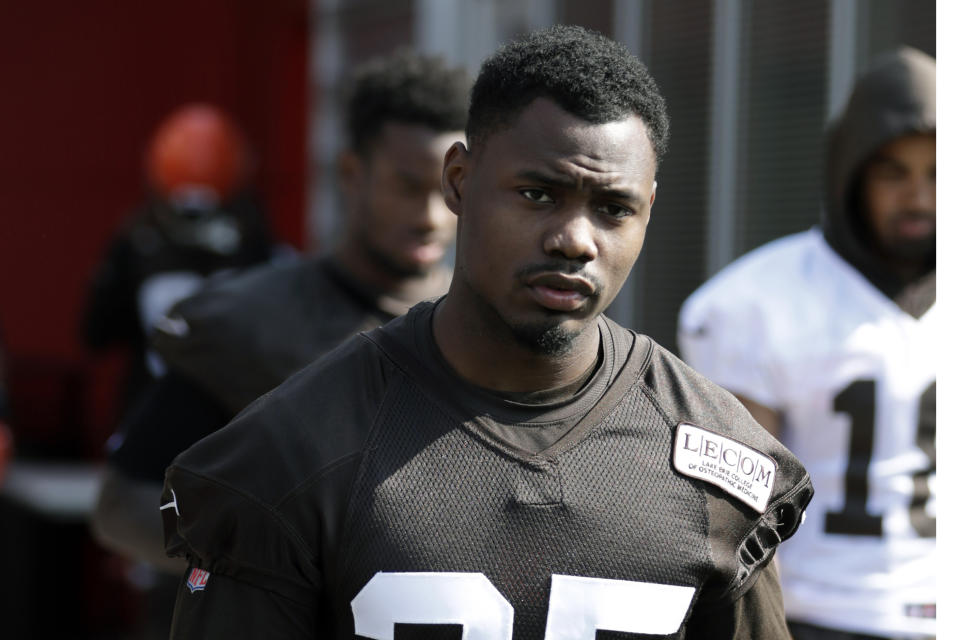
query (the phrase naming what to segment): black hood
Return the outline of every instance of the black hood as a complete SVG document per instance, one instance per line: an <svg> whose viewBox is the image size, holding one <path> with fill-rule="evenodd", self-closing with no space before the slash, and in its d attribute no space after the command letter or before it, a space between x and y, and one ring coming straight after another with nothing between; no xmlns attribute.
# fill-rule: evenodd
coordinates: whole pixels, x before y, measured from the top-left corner
<svg viewBox="0 0 960 640"><path fill-rule="evenodd" d="M856 209L858 183L864 164L879 148L896 138L913 133L928 133L936 131L936 65L934 59L917 50L904 47L880 57L872 67L858 80L845 109L828 128L825 164L825 205L822 220L823 231L827 241L838 253L888 296L896 300L919 281L903 282L885 261L872 249L862 217ZM919 279L925 282L935 280L935 253L929 258L930 270Z"/></svg>

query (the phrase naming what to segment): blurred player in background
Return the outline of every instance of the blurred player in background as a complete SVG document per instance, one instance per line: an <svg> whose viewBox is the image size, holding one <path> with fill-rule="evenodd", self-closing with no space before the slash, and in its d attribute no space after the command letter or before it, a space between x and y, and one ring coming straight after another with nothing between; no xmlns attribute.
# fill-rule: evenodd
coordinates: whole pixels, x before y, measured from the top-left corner
<svg viewBox="0 0 960 640"><path fill-rule="evenodd" d="M249 146L234 121L219 108L205 104L188 104L176 110L161 122L146 150L146 176L150 196L115 235L91 283L84 320L85 343L98 350L122 343L132 349L121 405L128 408L141 390L154 378L164 373L163 361L148 347L154 324L178 301L197 291L206 277L224 269L244 267L269 259L272 241L267 223L248 190L253 162Z"/></svg>
<svg viewBox="0 0 960 640"><path fill-rule="evenodd" d="M679 339L682 354L696 369L739 396L759 421L796 453L810 471L818 492L794 541L779 553L786 612L797 640L835 640L932 637L935 633L935 379L937 350L941 348L935 302L936 158L935 61L919 51L904 49L884 57L858 81L844 113L832 124L827 138L825 206L821 227L775 241L740 258L695 292L681 309Z"/></svg>
<svg viewBox="0 0 960 640"><path fill-rule="evenodd" d="M149 390L124 421L121 444L111 453L93 524L101 540L110 547L180 574L186 566L182 559L170 559L164 554L159 505L164 470L179 452L227 423L238 411L303 366L361 330L373 328L401 314L418 301L446 293L451 275L441 259L453 238L455 219L443 203L439 185L443 155L453 142L463 138L469 80L464 70L450 67L442 59L403 51L365 64L356 71L345 108L349 131L349 146L340 157L340 181L345 203L345 231L337 247L328 255L291 264L259 268L227 281L213 283L198 295L177 305L159 324L154 346L168 364L169 372Z"/></svg>
<svg viewBox="0 0 960 640"><path fill-rule="evenodd" d="M759 426L731 395L701 377L646 337L623 329L602 315L623 284L641 249L655 194L655 172L667 142L666 106L646 68L621 45L578 27L555 27L507 45L486 61L472 91L466 145L458 141L445 155L443 181L445 202L458 217L455 270L448 296L424 303L384 327L356 336L244 410L233 422L180 455L168 470L162 508L169 551L187 556L191 564L179 591L172 638L331 638L456 637L528 640L594 637L596 630L677 638L788 638L777 579L770 560L778 543L792 534L812 493L808 476L791 454Z"/></svg>

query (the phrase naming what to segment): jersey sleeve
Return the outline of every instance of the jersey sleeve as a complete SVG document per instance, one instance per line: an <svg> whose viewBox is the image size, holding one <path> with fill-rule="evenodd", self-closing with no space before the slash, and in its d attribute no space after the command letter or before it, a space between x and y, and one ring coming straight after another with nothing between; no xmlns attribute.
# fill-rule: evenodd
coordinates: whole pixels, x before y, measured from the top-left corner
<svg viewBox="0 0 960 640"><path fill-rule="evenodd" d="M183 588L189 592L179 597L177 622L172 637L228 637L234 621L256 613L255 631L269 633L274 623L307 629L311 626L324 581L317 531L309 525L326 521L325 514L313 511L310 479L317 476L310 462L319 457L311 448L311 434L298 419L296 411L269 393L235 418L230 424L201 440L176 457L167 470L160 507L167 555L185 557L191 568L184 577ZM223 596L225 590L238 599ZM283 398L295 405L296 400Z"/></svg>
<svg viewBox="0 0 960 640"><path fill-rule="evenodd" d="M309 548L272 508L232 488L173 466L168 474L161 505L168 555L185 555L190 564L182 579L173 618L170 638L312 638L317 636L319 612L316 604L322 601L318 563Z"/></svg>
<svg viewBox="0 0 960 640"><path fill-rule="evenodd" d="M249 637L282 637L317 637L323 624L325 602L333 599L329 594L341 543L340 539L354 482L371 429L389 385L388 369L372 345L357 337L301 371L247 407L228 424L180 453L167 470L161 505L167 555L185 556L192 569L184 576L172 638Z"/></svg>
<svg viewBox="0 0 960 640"><path fill-rule="evenodd" d="M160 503L167 555L185 557L190 568L183 578L171 638L246 637L270 637L275 628L284 631L275 637L311 637L323 583L322 566L316 533L303 523L310 520L323 521L323 514L310 513L311 495L304 493L305 481L313 475L309 467L308 437L294 412L283 403L271 403L268 394L218 431L201 440L176 457L167 470Z"/></svg>
<svg viewBox="0 0 960 640"><path fill-rule="evenodd" d="M662 348L656 348L644 376L644 381L674 429L673 465L676 472L687 477L701 489L707 514L707 536L714 570L697 599L721 607L735 602L751 589L771 562L776 549L796 532L814 492L810 476L798 459L784 445L762 428L732 395Z"/></svg>
<svg viewBox="0 0 960 640"><path fill-rule="evenodd" d="M318 611L313 606L292 600L273 590L226 575L206 575L194 565L186 570L178 592L171 627L170 640L181 640L217 638L297 640L323 637L320 632L322 625ZM205 586L199 590L192 586L206 580Z"/></svg>
<svg viewBox="0 0 960 640"><path fill-rule="evenodd" d="M803 477L796 482L793 487L770 504L764 513L758 517L747 509L711 494L708 498L711 524L709 535L712 550L720 571L721 581L711 583L704 593L707 599L720 603L737 601L752 591L768 574L777 548L791 537L801 525L804 512L813 495L813 486L808 474L803 473ZM744 532L738 538L730 535L738 530Z"/></svg>

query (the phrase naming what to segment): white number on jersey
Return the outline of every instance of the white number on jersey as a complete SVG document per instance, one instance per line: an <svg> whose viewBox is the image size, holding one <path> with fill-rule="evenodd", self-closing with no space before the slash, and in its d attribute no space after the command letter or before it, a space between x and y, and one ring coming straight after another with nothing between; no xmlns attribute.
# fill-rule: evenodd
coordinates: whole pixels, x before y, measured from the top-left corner
<svg viewBox="0 0 960 640"><path fill-rule="evenodd" d="M463 626L462 640L512 640L513 608L488 579L481 573L392 573L378 572L351 601L356 633L377 640L393 640L394 624L458 624ZM552 579L545 636L544 640L593 640L597 630L663 635L675 633L679 629L694 595L694 587L559 575L553 575Z"/></svg>
<svg viewBox="0 0 960 640"><path fill-rule="evenodd" d="M868 472L873 449L875 424L876 382L872 380L856 380L834 398L834 410L848 415L851 423L843 507L840 511L826 513L825 532L829 534L882 536L882 516L867 512L868 484ZM910 506L910 518L911 524L920 537L936 537L936 520L925 512L930 493L928 477L935 471L935 397L936 393L934 382L922 393L917 421L916 443L930 461L929 468L913 475L913 496Z"/></svg>

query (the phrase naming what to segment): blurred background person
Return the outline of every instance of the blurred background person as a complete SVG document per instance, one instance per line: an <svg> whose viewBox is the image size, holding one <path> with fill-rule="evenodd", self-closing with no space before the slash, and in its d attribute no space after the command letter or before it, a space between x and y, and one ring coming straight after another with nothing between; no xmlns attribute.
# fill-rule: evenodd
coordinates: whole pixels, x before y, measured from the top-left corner
<svg viewBox="0 0 960 640"><path fill-rule="evenodd" d="M817 494L795 539L779 553L785 608L796 640L933 638L936 632L936 376L940 326L936 306L936 66L932 57L905 47L880 59L857 83L845 111L828 131L822 226L766 244L727 267L690 297L681 311L679 329L680 350L688 363L738 396L759 422L787 445L809 469Z"/></svg>
<svg viewBox="0 0 960 640"><path fill-rule="evenodd" d="M143 638L142 621L150 604L142 595L143 571L95 542L87 525L95 500L105 441L116 428L121 411L117 391L125 385L127 348L91 350L81 332L89 298L90 276L102 265L115 232L133 225L130 213L144 202L144 148L164 119L185 104L216 105L228 115L258 157L242 187L262 201L276 241L305 250L308 170L308 49L310 24L307 1L285 0L275 4L173 0L161 6L96 4L84 8L65 5L52 12L0 2L0 34L10 55L0 57L0 195L0 318L5 338L10 425L17 447L0 490L0 565L6 578L0 589L0 638Z"/></svg>
<svg viewBox="0 0 960 640"><path fill-rule="evenodd" d="M463 139L469 80L464 70L448 66L441 58L404 51L368 62L355 71L346 105L350 145L342 153L340 165L345 221L343 237L331 252L292 264L253 269L237 277L215 282L177 305L158 325L154 344L170 370L147 390L122 424L118 448L110 454L92 523L102 544L180 576L185 568L184 559L165 556L159 503L164 471L178 453L228 422L242 408L304 366L359 331L370 329L402 314L416 302L446 293L451 273L442 260L455 231L455 218L442 201L440 179L443 156L455 141ZM171 584L169 615L172 611L175 583Z"/></svg>
<svg viewBox="0 0 960 640"><path fill-rule="evenodd" d="M98 350L120 344L130 348L130 362L121 406L127 407L151 379L164 374L163 361L147 346L155 323L178 301L196 291L206 277L218 272L243 267L267 260L271 254L271 236L266 220L249 189L253 158L244 136L235 123L224 111L210 104L186 104L161 121L145 152L145 173L149 192L145 202L132 214L112 240L90 286L83 328L87 345Z"/></svg>

